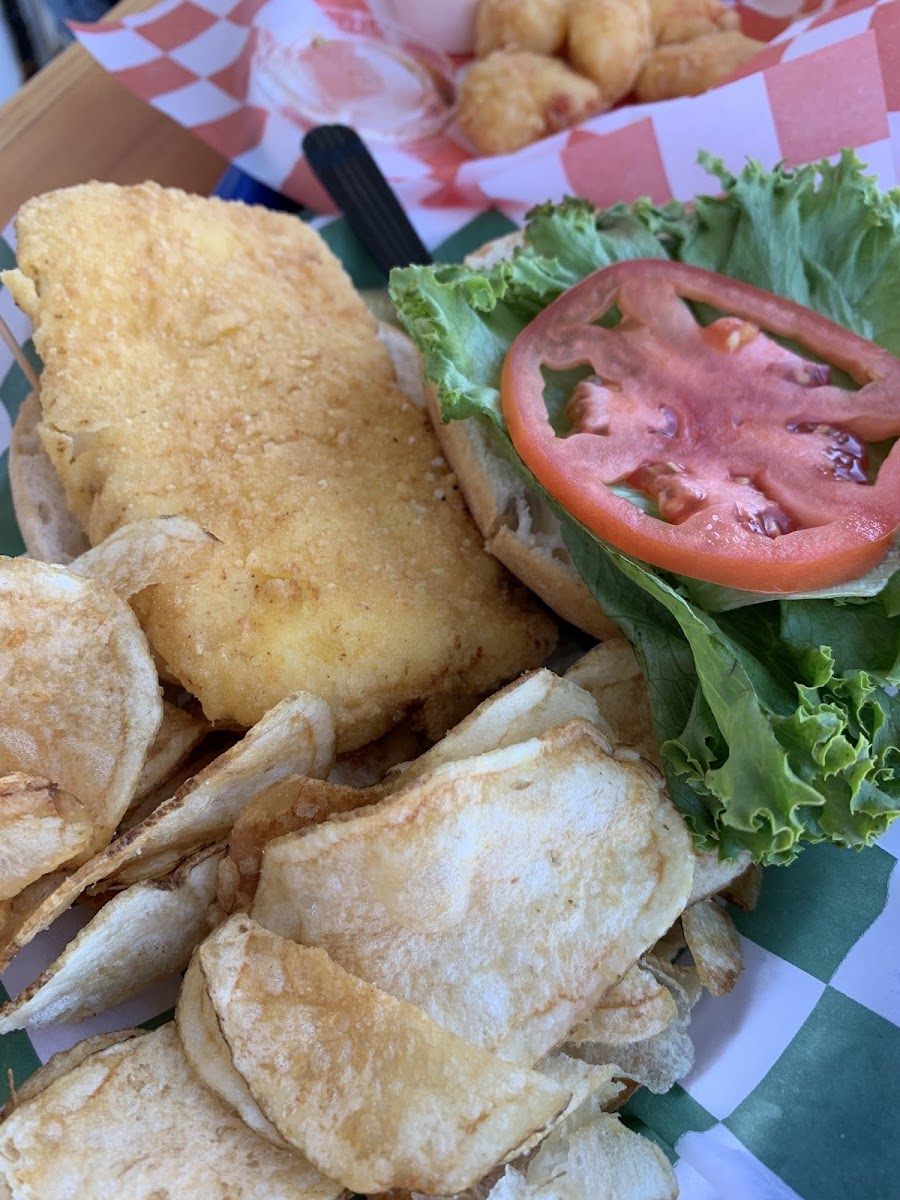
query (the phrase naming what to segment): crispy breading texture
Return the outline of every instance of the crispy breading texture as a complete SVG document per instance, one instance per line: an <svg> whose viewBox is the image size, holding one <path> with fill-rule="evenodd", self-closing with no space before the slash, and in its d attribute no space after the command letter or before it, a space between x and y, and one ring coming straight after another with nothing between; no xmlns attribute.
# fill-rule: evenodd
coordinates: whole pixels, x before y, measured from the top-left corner
<svg viewBox="0 0 900 1200"><path fill-rule="evenodd" d="M475 55L481 59L496 49L525 50L540 54L553 55L563 47L567 33L568 0L480 0L475 16Z"/></svg>
<svg viewBox="0 0 900 1200"><path fill-rule="evenodd" d="M661 100L690 95L698 95L720 84L763 48L764 43L732 30L704 34L686 43L659 46L646 62L638 78L635 91L638 99L644 102Z"/></svg>
<svg viewBox="0 0 900 1200"><path fill-rule="evenodd" d="M572 0L569 12L568 54L572 66L595 82L607 107L617 102L630 92L653 46L649 0Z"/></svg>
<svg viewBox="0 0 900 1200"><path fill-rule="evenodd" d="M406 710L424 709L425 724L452 723L464 704L545 657L554 635L550 621L512 593L498 565L485 554L425 415L397 388L389 355L378 339L373 319L319 234L291 216L147 185L127 188L94 183L29 200L17 217L19 269L4 278L35 324L35 343L43 360L41 440L65 485L68 504L94 544L131 520L172 515L189 517L220 540L208 558L139 597L139 616L156 651L181 683L199 697L208 717L249 726L285 696L301 689L320 694L335 711L341 751L382 735Z"/></svg>
<svg viewBox="0 0 900 1200"><path fill-rule="evenodd" d="M709 33L740 29L739 13L717 0L650 0L654 36L657 44L684 43Z"/></svg>
<svg viewBox="0 0 900 1200"><path fill-rule="evenodd" d="M560 60L527 51L498 50L468 68L459 90L458 120L461 129L480 153L490 155L511 153L533 142L576 124L602 108L600 93L593 82L574 71Z"/></svg>

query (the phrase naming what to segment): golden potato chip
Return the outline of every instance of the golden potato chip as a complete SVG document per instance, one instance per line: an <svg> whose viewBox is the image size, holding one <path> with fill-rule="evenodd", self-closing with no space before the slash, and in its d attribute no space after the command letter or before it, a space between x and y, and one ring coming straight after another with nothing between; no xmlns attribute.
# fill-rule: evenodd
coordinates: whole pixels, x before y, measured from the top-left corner
<svg viewBox="0 0 900 1200"><path fill-rule="evenodd" d="M511 1164L488 1194L488 1200L579 1200L590 1197L605 1200L676 1200L679 1190L674 1172L664 1153L651 1141L631 1131L615 1116L585 1104L574 1116L554 1130L531 1158L520 1164Z"/></svg>
<svg viewBox="0 0 900 1200"><path fill-rule="evenodd" d="M678 1011L671 992L640 964L635 962L620 981L609 990L589 1017L568 1034L570 1043L597 1042L613 1047L632 1042L642 1041L661 1032L676 1020Z"/></svg>
<svg viewBox="0 0 900 1200"><path fill-rule="evenodd" d="M238 742L156 808L143 822L129 829L72 875L51 879L50 891L41 879L10 903L0 942L0 971L5 967L17 951L70 906L85 890L99 886L123 888L142 879L159 878L203 846L225 839L239 812L254 796L287 775L325 775L333 762L334 730L329 707L317 697L301 694L280 703Z"/></svg>
<svg viewBox="0 0 900 1200"><path fill-rule="evenodd" d="M544 668L522 676L487 699L428 751L402 768L385 782L404 785L439 766L510 746L540 735L573 719L584 718L596 726L609 738L610 729L598 713L597 705L588 693Z"/></svg>
<svg viewBox="0 0 900 1200"><path fill-rule="evenodd" d="M602 1107L614 1105L623 1089L621 1081L613 1078L615 1068L609 1065L594 1065L573 1057L560 1051L556 1051L536 1065L535 1070L550 1080L559 1088L570 1093L571 1097L568 1104L548 1128L554 1128L569 1117L592 1097ZM549 1130L539 1130L521 1145L513 1158L527 1153L543 1140Z"/></svg>
<svg viewBox="0 0 900 1200"><path fill-rule="evenodd" d="M275 840L266 849L252 916L275 933L323 948L346 969L391 994L421 1006L437 1023L508 1060L531 1065L556 1047L638 957L669 928L682 909L691 887L693 860L685 824L667 798L657 771L641 761L622 761L590 722L578 719L518 745L436 768L366 811Z"/></svg>
<svg viewBox="0 0 900 1200"><path fill-rule="evenodd" d="M224 924L199 947L189 970L200 973L232 1060L262 1112L283 1137L330 1177L359 1192L411 1188L447 1195L474 1184L538 1130L544 1129L567 1105L571 1095L536 1072L508 1064L439 1026L413 1005L394 998L343 970L322 950L298 945L267 931L241 914Z"/></svg>
<svg viewBox="0 0 900 1200"><path fill-rule="evenodd" d="M136 826L141 825L165 802L169 800L205 770L240 739L215 732L203 745L175 770L173 774L130 805L117 830L117 838Z"/></svg>
<svg viewBox="0 0 900 1200"><path fill-rule="evenodd" d="M129 607L101 583L75 576L63 568L26 559L0 558L0 715L0 774L21 773L43 776L82 802L95 829L89 849L106 845L128 805L163 716L158 681L145 637Z"/></svg>
<svg viewBox="0 0 900 1200"><path fill-rule="evenodd" d="M682 915L682 924L685 938L695 964L700 981L713 995L721 996L731 991L743 969L743 961L739 935L726 909L709 898L692 905Z"/></svg>
<svg viewBox="0 0 900 1200"><path fill-rule="evenodd" d="M615 1076L642 1084L655 1094L665 1093L680 1079L689 1074L694 1062L694 1047L687 1032L691 1010L700 994L699 982L693 968L680 968L660 963L648 955L641 962L670 992L677 1010L677 1018L660 1031L643 1040L615 1045L599 1042L568 1043L564 1049L569 1054L595 1064L615 1064Z"/></svg>
<svg viewBox="0 0 900 1200"><path fill-rule="evenodd" d="M612 1078L612 1068L608 1066L593 1066L556 1051L535 1068L550 1078L560 1087L572 1093L572 1098L568 1106L552 1125L554 1129L575 1114L584 1105L590 1101L593 1111L600 1107L608 1112L609 1106L625 1102L620 1098L626 1090L621 1082ZM475 1185L456 1195L452 1200L486 1200L504 1173L506 1165L500 1164ZM524 1143L512 1161L514 1165L522 1166L527 1160L527 1156L547 1135L542 1131ZM417 1192L392 1192L392 1200L440 1200ZM557 1193L542 1194L542 1200L556 1200ZM582 1193L578 1192L574 1200L581 1200ZM572 1200L567 1192L564 1200Z"/></svg>
<svg viewBox="0 0 900 1200"><path fill-rule="evenodd" d="M164 1197L255 1200L335 1200L344 1194L341 1185L326 1179L299 1156L271 1146L245 1126L241 1119L196 1080L185 1059L174 1026L168 1025L93 1053L26 1103L19 1103L0 1128L0 1195L4 1184L11 1200L70 1200L74 1197L120 1197L129 1200L160 1200Z"/></svg>
<svg viewBox="0 0 900 1200"><path fill-rule="evenodd" d="M249 907L255 896L265 846L275 838L317 824L333 814L353 811L383 796L380 790L342 786L319 780L292 776L273 785L254 798L239 815L229 835L227 851L219 866L217 900L224 917Z"/></svg>
<svg viewBox="0 0 900 1200"><path fill-rule="evenodd" d="M218 540L193 521L183 517L161 517L143 519L121 526L105 539L70 563L69 569L77 574L97 579L126 601L148 586L185 577Z"/></svg>
<svg viewBox="0 0 900 1200"><path fill-rule="evenodd" d="M143 825L133 828L121 841L126 844L109 856L117 860L109 874L119 886L156 875L156 862L168 862L174 853L182 858L199 846L226 837L245 805L264 789L290 776L324 777L334 763L334 725L330 709L322 699L302 692L278 704L235 745L214 760L206 770L193 777L185 787L147 817Z"/></svg>
<svg viewBox="0 0 900 1200"><path fill-rule="evenodd" d="M111 898L65 948L60 957L15 999L0 1009L0 1032L63 1021L81 1020L129 999L157 980L186 968L194 948L210 930L205 916L215 891L216 871L222 848L211 848L200 852L167 878L138 883Z"/></svg>
<svg viewBox="0 0 900 1200"><path fill-rule="evenodd" d="M53 1055L50 1059L25 1080L11 1091L10 1099L0 1112L0 1122L6 1119L17 1106L36 1097L52 1083L72 1070L92 1054L141 1034L141 1029L130 1029L97 1034Z"/></svg>
<svg viewBox="0 0 900 1200"><path fill-rule="evenodd" d="M591 1097L595 1097L598 1103L604 1106L617 1098L623 1087L622 1083L613 1077L614 1068L609 1065L591 1065L560 1051L556 1051L536 1065L535 1070L546 1076L558 1087L571 1093L570 1103L561 1115L564 1120Z"/></svg>
<svg viewBox="0 0 900 1200"><path fill-rule="evenodd" d="M749 864L742 874L721 889L721 897L743 911L753 911L756 907L760 896L763 872L763 868L758 864Z"/></svg>
<svg viewBox="0 0 900 1200"><path fill-rule="evenodd" d="M126 813L126 817L137 808L147 796L170 780L182 764L196 748L212 727L205 719L193 713L185 711L164 700L162 721L155 740L149 752L132 801Z"/></svg>
<svg viewBox="0 0 900 1200"><path fill-rule="evenodd" d="M21 405L11 436L9 454L9 474L11 491L17 522L30 557L47 563L67 564L89 549L89 540L76 517L69 510L63 485L41 442L37 429L42 417L39 395L33 391Z"/></svg>
<svg viewBox="0 0 900 1200"><path fill-rule="evenodd" d="M35 880L67 862L90 844L93 836L93 824L82 802L58 788L47 779L20 773L0 777L0 901L14 897Z"/></svg>
<svg viewBox="0 0 900 1200"><path fill-rule="evenodd" d="M175 1021L184 1054L196 1077L215 1095L235 1110L246 1125L272 1144L285 1149L292 1149L261 1111L244 1078L235 1067L231 1049L225 1038L206 985L206 980L196 955L186 971L176 1006Z"/></svg>
<svg viewBox="0 0 900 1200"><path fill-rule="evenodd" d="M694 847L695 862L694 879L689 905L717 894L727 887L746 871L751 862L749 852L741 851L734 860L720 860L716 850L706 851Z"/></svg>
<svg viewBox="0 0 900 1200"><path fill-rule="evenodd" d="M564 678L586 690L596 702L601 715L613 730L614 740L636 748L642 756L661 768L662 763L658 741L653 728L646 683L631 645L625 638L615 637L602 642L587 653L566 671Z"/></svg>

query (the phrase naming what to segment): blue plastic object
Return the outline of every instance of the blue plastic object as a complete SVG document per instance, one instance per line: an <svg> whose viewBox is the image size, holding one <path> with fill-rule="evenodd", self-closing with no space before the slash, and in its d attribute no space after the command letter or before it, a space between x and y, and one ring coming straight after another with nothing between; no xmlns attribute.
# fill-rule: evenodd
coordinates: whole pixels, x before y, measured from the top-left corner
<svg viewBox="0 0 900 1200"><path fill-rule="evenodd" d="M258 204L277 211L299 213L304 211L302 206L273 189L257 181L232 164L215 187L214 194L218 197L229 200L237 200L252 204Z"/></svg>

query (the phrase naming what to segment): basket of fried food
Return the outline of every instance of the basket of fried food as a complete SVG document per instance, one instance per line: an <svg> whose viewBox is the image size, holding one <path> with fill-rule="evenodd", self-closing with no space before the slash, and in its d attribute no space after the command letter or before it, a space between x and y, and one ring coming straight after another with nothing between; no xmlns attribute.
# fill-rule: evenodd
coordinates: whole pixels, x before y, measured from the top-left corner
<svg viewBox="0 0 900 1200"><path fill-rule="evenodd" d="M741 32L738 13L720 0L481 0L476 10L475 59L465 72L459 87L457 117L459 128L480 155L508 154L631 99L647 102L697 95L721 84L763 48L763 43Z"/></svg>

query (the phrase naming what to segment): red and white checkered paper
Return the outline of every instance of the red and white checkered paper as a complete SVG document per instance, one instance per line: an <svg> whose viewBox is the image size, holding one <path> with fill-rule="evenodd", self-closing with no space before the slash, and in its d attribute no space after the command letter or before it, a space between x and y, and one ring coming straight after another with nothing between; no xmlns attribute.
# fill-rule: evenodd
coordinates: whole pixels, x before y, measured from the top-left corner
<svg viewBox="0 0 900 1200"><path fill-rule="evenodd" d="M709 177L697 164L697 151L707 149L737 172L749 155L769 167L780 161L797 164L836 154L843 147L854 147L885 188L896 184L900 162L900 0L815 4L815 0L754 0L755 7L738 5L745 31L770 43L728 83L702 96L619 108L510 155L479 159L452 136L452 125L442 134L411 142L370 141L370 148L424 237L432 244L479 212L493 206L518 221L533 204L577 193L602 206L648 194L657 202L686 198L709 188ZM257 67L260 44L274 37L287 47L314 27L329 38L368 37L396 43L396 31L380 27L366 0L166 0L148 11L110 24L72 26L80 42L132 92L192 131L247 173L321 213L333 211L330 201L311 174L299 148L305 125L269 101Z"/></svg>

